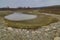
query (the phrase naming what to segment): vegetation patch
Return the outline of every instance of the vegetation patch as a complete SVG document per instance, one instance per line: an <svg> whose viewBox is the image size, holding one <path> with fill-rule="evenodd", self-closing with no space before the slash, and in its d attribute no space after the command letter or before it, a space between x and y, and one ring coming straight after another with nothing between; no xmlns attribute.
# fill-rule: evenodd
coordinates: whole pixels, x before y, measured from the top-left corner
<svg viewBox="0 0 60 40"><path fill-rule="evenodd" d="M0 17L3 17L12 13L14 12L10 11L0 11Z"/></svg>

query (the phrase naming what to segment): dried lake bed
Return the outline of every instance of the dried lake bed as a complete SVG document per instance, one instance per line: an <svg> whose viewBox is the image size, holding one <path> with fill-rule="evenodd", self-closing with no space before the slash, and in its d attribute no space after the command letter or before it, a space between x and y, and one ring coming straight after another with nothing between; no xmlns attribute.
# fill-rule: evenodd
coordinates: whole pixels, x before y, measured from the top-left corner
<svg viewBox="0 0 60 40"><path fill-rule="evenodd" d="M37 28L41 26L48 25L48 24L53 23L58 21L59 20L55 18L48 15L40 14L32 14L26 13L28 14L22 13L14 12L16 13L13 13L4 17L5 19L5 24L6 22L8 27L19 28L24 28L25 30L25 28L29 29L33 29ZM13 24L13 25L12 26L12 24Z"/></svg>

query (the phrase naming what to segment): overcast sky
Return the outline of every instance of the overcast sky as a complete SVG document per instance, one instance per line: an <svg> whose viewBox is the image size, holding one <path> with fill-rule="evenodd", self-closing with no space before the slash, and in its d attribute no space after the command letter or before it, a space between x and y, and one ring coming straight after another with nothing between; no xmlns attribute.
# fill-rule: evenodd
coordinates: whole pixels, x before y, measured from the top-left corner
<svg viewBox="0 0 60 40"><path fill-rule="evenodd" d="M56 5L60 5L60 0L0 0L0 7L8 7L6 6L13 7L20 7L18 6L23 7L29 7L27 6L34 7L38 7L47 6Z"/></svg>

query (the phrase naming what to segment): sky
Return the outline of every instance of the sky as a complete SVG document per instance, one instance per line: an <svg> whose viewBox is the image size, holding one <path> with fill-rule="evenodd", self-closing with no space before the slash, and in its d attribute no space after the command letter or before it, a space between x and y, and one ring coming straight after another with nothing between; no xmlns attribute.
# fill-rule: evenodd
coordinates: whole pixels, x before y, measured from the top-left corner
<svg viewBox="0 0 60 40"><path fill-rule="evenodd" d="M21 7L38 7L49 6L56 5L60 5L60 0L0 0L0 8L3 7L8 7L8 6L12 8Z"/></svg>

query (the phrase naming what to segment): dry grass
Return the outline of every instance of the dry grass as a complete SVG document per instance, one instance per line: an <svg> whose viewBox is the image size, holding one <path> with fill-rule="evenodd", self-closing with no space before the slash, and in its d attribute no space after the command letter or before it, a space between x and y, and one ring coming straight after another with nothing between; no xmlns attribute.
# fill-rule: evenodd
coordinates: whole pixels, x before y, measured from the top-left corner
<svg viewBox="0 0 60 40"><path fill-rule="evenodd" d="M3 17L7 15L12 13L12 11L0 11L0 16Z"/></svg>

